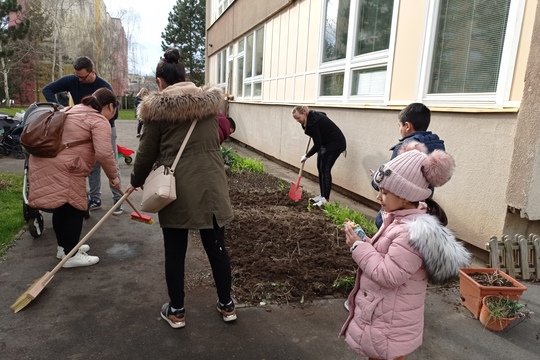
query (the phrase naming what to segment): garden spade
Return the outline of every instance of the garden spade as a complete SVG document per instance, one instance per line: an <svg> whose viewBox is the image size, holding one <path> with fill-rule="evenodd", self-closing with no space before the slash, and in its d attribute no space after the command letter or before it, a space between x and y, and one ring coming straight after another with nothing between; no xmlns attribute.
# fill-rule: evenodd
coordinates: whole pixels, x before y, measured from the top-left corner
<svg viewBox="0 0 540 360"><path fill-rule="evenodd" d="M301 176L302 174L305 162L302 162L296 183L291 183L290 187L289 196L292 200L297 201L301 199L302 197L303 189L300 185ZM308 151L311 139L311 137L310 137L307 145L305 154Z"/></svg>

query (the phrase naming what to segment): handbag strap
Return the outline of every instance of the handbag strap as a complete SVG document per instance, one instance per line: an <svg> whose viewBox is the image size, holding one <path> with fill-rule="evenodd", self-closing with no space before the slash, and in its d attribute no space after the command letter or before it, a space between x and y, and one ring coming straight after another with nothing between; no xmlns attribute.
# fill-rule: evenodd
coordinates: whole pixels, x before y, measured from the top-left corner
<svg viewBox="0 0 540 360"><path fill-rule="evenodd" d="M194 120L191 125L185 138L181 146L173 164L170 169L171 169L172 172L174 172L176 166L185 148L190 137L197 122L197 120Z"/></svg>

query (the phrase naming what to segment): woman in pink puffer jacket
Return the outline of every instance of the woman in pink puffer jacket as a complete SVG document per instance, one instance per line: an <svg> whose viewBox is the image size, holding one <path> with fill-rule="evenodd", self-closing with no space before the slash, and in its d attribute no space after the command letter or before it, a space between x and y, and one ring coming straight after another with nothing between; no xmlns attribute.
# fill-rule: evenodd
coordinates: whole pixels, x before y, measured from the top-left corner
<svg viewBox="0 0 540 360"><path fill-rule="evenodd" d="M439 149L428 155L424 145L410 141L403 149L403 153L381 167L374 173L373 178L380 188L377 198L384 209L382 227L372 238L360 238L351 226L346 222L344 231L354 259L358 266L355 286L348 298L350 313L340 333L351 348L360 355L375 359L403 359L422 344L424 321L424 303L428 280L434 283L443 283L458 276L459 270L470 262L470 255L445 226L447 222L443 211L430 197L429 184L440 187L450 179L454 166L453 158ZM439 214L438 218L431 214Z"/></svg>
<svg viewBox="0 0 540 360"><path fill-rule="evenodd" d="M113 92L103 87L81 101L82 103L69 109L64 124L64 131L62 137L62 143L68 143L88 139L93 141L64 149L55 158L45 158L29 155L29 204L32 208L53 211L52 221L58 244L57 257L61 259L74 248L79 241L82 229L84 214L88 207L88 200L86 190L86 178L90 173L96 161L100 162L113 187L119 188L120 184L111 143L111 128L108 120L116 114L117 100ZM86 254L89 249L88 245L83 245L79 251L65 263L62 267L73 267L93 265L99 261L99 257Z"/></svg>

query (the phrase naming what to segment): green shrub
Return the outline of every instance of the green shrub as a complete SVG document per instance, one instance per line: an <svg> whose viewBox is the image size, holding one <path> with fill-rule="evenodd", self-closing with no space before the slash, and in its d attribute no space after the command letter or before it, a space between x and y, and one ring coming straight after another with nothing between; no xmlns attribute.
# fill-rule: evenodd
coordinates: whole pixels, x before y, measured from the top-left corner
<svg viewBox="0 0 540 360"><path fill-rule="evenodd" d="M249 158L244 158L233 152L232 148L227 148L221 145L221 154L224 161L224 164L230 167L231 171L235 172L239 172L243 171L259 173L264 173L264 167L261 161L255 159Z"/></svg>

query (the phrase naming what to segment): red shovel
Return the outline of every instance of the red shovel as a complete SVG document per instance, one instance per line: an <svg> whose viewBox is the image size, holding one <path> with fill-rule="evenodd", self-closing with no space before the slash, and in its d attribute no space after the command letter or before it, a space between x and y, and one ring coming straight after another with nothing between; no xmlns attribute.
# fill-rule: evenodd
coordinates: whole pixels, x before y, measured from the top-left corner
<svg viewBox="0 0 540 360"><path fill-rule="evenodd" d="M301 199L302 197L303 189L300 185L301 176L302 174L305 162L306 161L302 162L296 183L291 183L290 187L289 196L292 200L297 201ZM311 139L311 137L310 137L307 145L305 154L308 151Z"/></svg>

